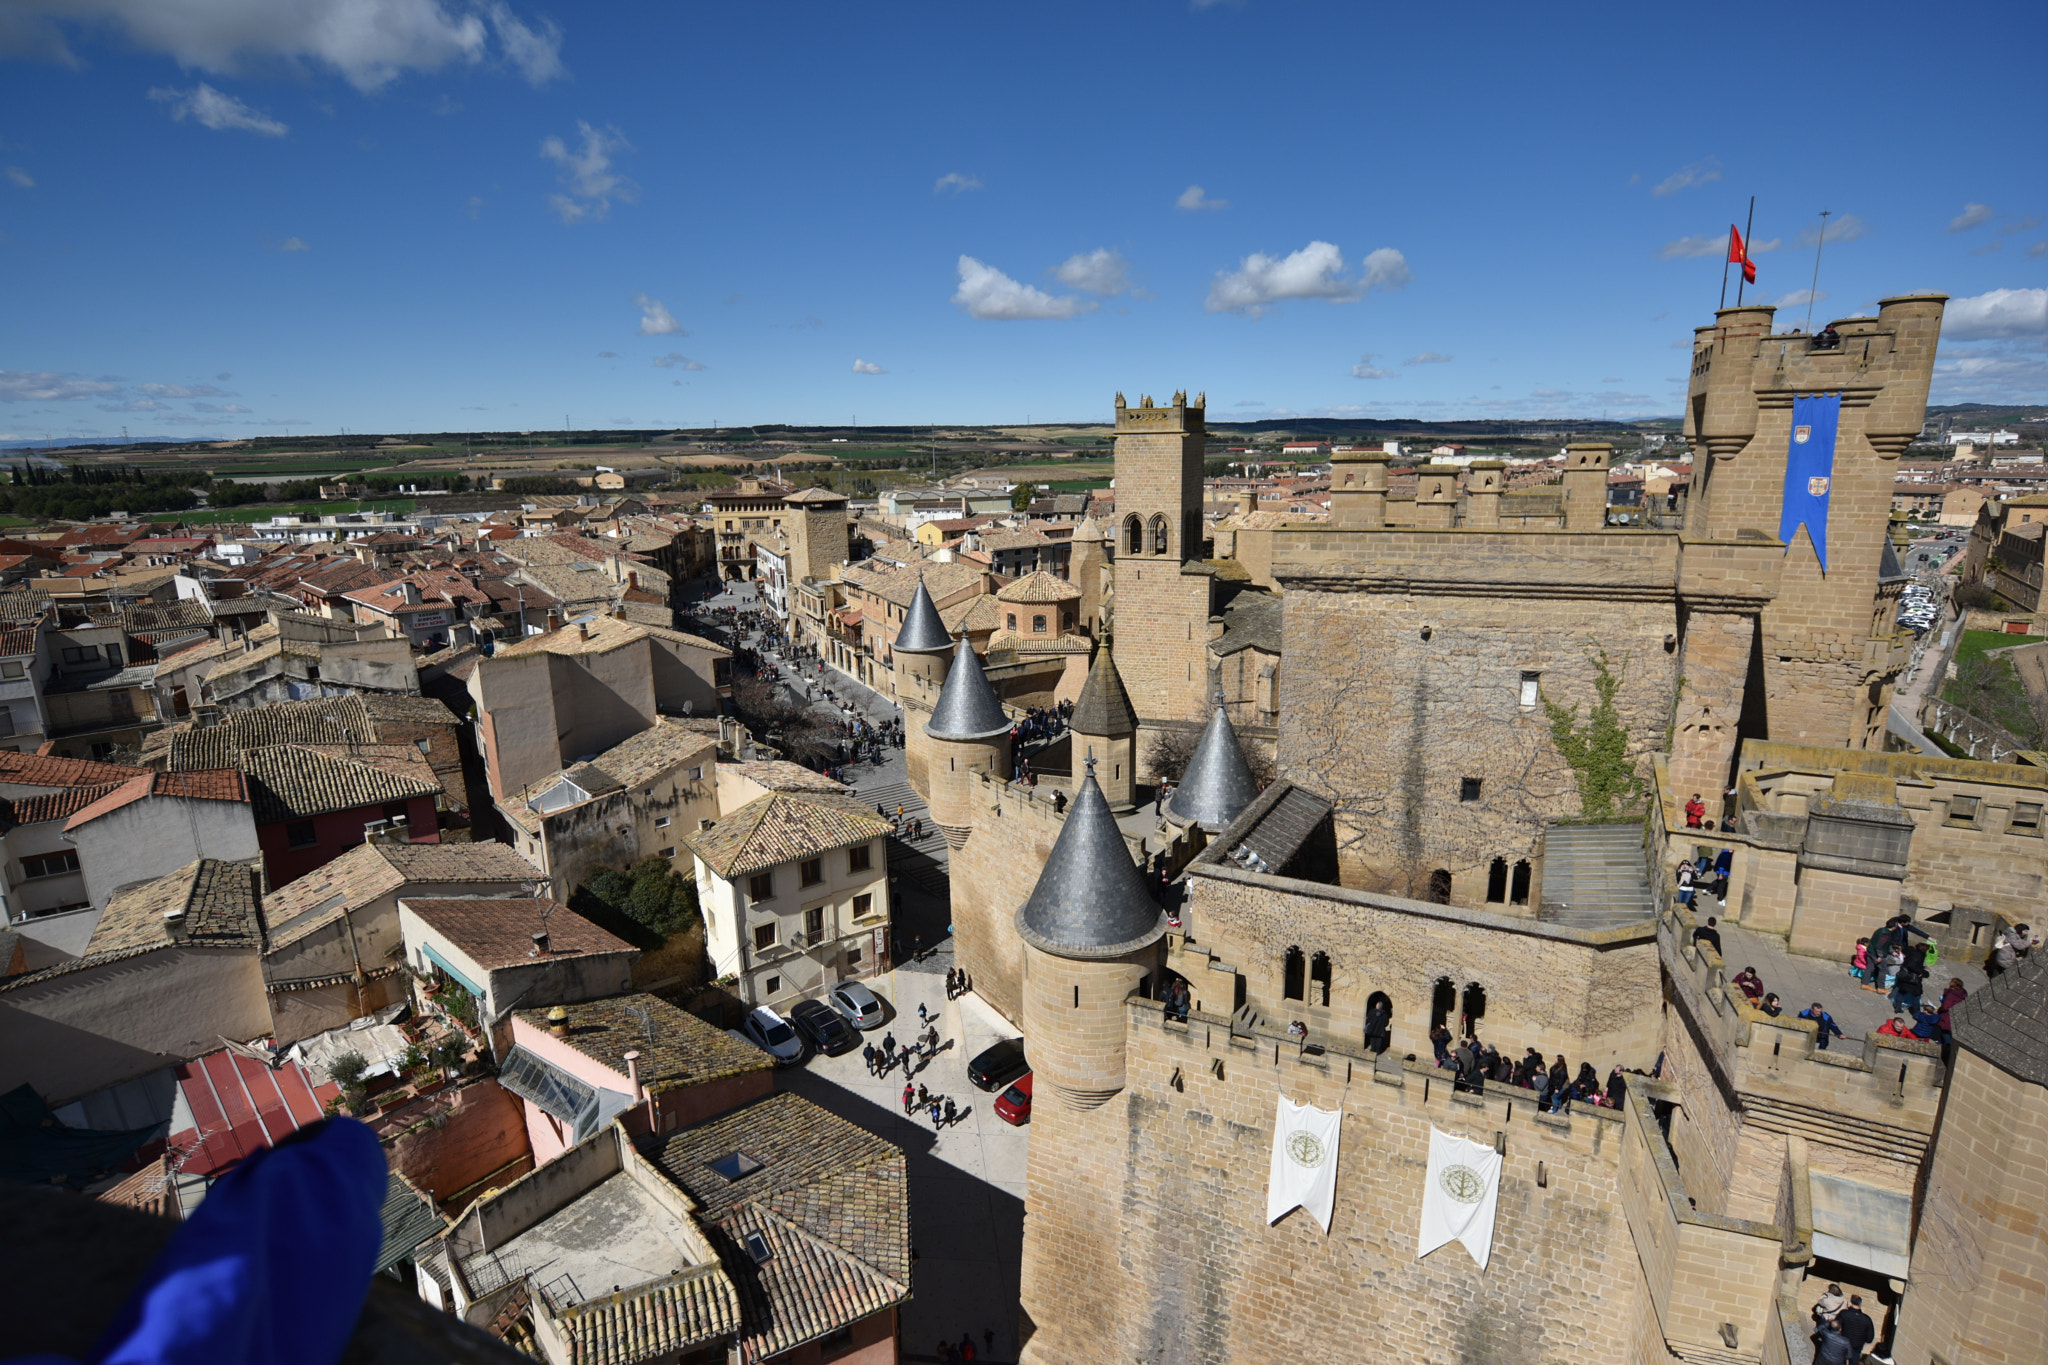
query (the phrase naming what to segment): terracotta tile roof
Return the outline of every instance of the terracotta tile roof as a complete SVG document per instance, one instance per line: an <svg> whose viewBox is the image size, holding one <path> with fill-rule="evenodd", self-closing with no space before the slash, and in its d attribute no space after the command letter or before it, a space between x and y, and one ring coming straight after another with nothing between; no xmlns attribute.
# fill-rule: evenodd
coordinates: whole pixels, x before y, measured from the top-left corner
<svg viewBox="0 0 2048 1365"><path fill-rule="evenodd" d="M364 843L269 894L265 902L272 952L293 943L353 910L407 886L545 881L545 875L505 844L495 842L396 844Z"/></svg>
<svg viewBox="0 0 2048 1365"><path fill-rule="evenodd" d="M104 785L70 788L55 792L13 797L0 797L0 822L8 826L30 825L68 818L130 785L144 779L137 778L126 784Z"/></svg>
<svg viewBox="0 0 2048 1365"><path fill-rule="evenodd" d="M1083 595L1078 587L1044 570L1038 570L1022 577L999 590L997 596L1000 601L1021 604L1052 604L1077 600Z"/></svg>
<svg viewBox="0 0 2048 1365"><path fill-rule="evenodd" d="M548 932L550 956L637 953L636 949L550 898L405 898L401 903L487 971L533 962L533 933Z"/></svg>
<svg viewBox="0 0 2048 1365"><path fill-rule="evenodd" d="M742 1358L759 1361L907 1299L911 1283L909 1204L905 1156L896 1146L796 1095L784 1093L766 1098L672 1136L650 1159L701 1206L713 1241L740 1291L743 1319ZM736 1150L762 1164L736 1181L728 1180L708 1164ZM749 1233L761 1235L774 1254L760 1264L743 1248Z"/></svg>
<svg viewBox="0 0 2048 1365"><path fill-rule="evenodd" d="M262 947L261 860L239 863L202 858L158 879L127 885L114 892L81 957L38 971L0 980L0 992L119 959L182 945L213 948Z"/></svg>
<svg viewBox="0 0 2048 1365"><path fill-rule="evenodd" d="M562 1311L555 1319L570 1342L572 1360L598 1365L677 1356L698 1345L735 1334L740 1324L740 1310L731 1284L721 1266L715 1263L686 1269L660 1283L618 1296L604 1296Z"/></svg>
<svg viewBox="0 0 2048 1365"><path fill-rule="evenodd" d="M275 704L224 712L218 725L200 730L187 723L171 728L169 767L173 770L235 766L237 755L244 749L277 744L376 743L378 736L370 700L362 695ZM453 724L454 718L440 702L433 703L441 708L441 719ZM395 699L416 704L420 699Z"/></svg>
<svg viewBox="0 0 2048 1365"><path fill-rule="evenodd" d="M461 721L443 700L431 697L402 696L393 694L366 694L355 698L373 723L389 721L410 725L432 724L455 725Z"/></svg>
<svg viewBox="0 0 2048 1365"><path fill-rule="evenodd" d="M183 627L210 627L213 618L207 602L195 599L182 599L173 603L137 605L118 610L95 610L88 614L97 625L113 625L132 632L154 631Z"/></svg>
<svg viewBox="0 0 2048 1365"><path fill-rule="evenodd" d="M65 825L67 833L144 798L158 795L191 799L246 803L250 800L244 775L235 768L178 772L151 772L111 789L70 816Z"/></svg>
<svg viewBox="0 0 2048 1365"><path fill-rule="evenodd" d="M260 825L440 794L444 790L421 755L410 750L424 776L404 776L368 762L318 751L308 746L287 744L244 750L240 765L248 775L256 822Z"/></svg>
<svg viewBox="0 0 2048 1365"><path fill-rule="evenodd" d="M866 842L890 833L891 823L875 815L865 802L852 796L773 792L746 804L708 830L687 834L683 841L719 875L730 880L838 848Z"/></svg>
<svg viewBox="0 0 2048 1365"><path fill-rule="evenodd" d="M925 563L858 573L849 571L847 581L879 597L895 606L907 609L915 595L921 576L936 603L982 583L984 571L974 566L960 563Z"/></svg>
<svg viewBox="0 0 2048 1365"><path fill-rule="evenodd" d="M573 655L608 652L646 638L653 638L691 645L721 656L729 656L730 650L707 639L670 629L624 621L600 613L582 621L566 624L559 629L512 644L499 646L495 658L518 657L539 653Z"/></svg>
<svg viewBox="0 0 2048 1365"><path fill-rule="evenodd" d="M0 753L0 783L52 787L101 786L124 782L141 774L142 769L126 765L34 754Z"/></svg>
<svg viewBox="0 0 2048 1365"><path fill-rule="evenodd" d="M1002 613L996 599L991 595L984 594L941 610L940 616L949 633L957 633L964 630L971 634L998 629L1001 624Z"/></svg>
<svg viewBox="0 0 2048 1365"><path fill-rule="evenodd" d="M630 1075L622 1054L630 1050L639 1051L639 1074L646 1088L655 1094L773 1068L768 1055L652 994L634 994L563 1006L568 1013L567 1032L561 1042L624 1077ZM538 1030L549 1032L548 1009L517 1010L517 1016Z"/></svg>
<svg viewBox="0 0 2048 1365"><path fill-rule="evenodd" d="M835 780L791 762L780 760L758 760L718 764L720 771L731 771L747 778L767 790L779 792L803 792L850 795L853 789Z"/></svg>
<svg viewBox="0 0 2048 1365"><path fill-rule="evenodd" d="M21 656L33 654L36 648L37 632L33 629L0 631L0 655L9 656Z"/></svg>

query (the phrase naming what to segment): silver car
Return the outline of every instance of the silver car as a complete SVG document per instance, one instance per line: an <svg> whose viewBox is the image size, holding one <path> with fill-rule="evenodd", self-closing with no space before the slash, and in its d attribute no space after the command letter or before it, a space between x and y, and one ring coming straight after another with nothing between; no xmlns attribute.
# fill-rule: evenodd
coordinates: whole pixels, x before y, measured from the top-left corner
<svg viewBox="0 0 2048 1365"><path fill-rule="evenodd" d="M803 1041L789 1022L770 1007L758 1006L748 1013L741 1030L749 1040L773 1057L778 1066L790 1066L802 1060L804 1053Z"/></svg>
<svg viewBox="0 0 2048 1365"><path fill-rule="evenodd" d="M878 1027L886 1021L886 1010L880 999L870 990L859 982L849 981L834 987L829 994L830 1002L836 1010L857 1028L865 1031Z"/></svg>

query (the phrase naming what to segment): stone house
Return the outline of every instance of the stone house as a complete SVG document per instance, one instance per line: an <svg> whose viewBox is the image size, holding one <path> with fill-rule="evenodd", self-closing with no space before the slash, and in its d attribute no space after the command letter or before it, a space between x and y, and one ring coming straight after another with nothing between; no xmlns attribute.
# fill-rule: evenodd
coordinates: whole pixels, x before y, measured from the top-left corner
<svg viewBox="0 0 2048 1365"><path fill-rule="evenodd" d="M66 818L62 836L75 848L90 905L103 910L117 889L154 878L165 864L184 865L201 858L240 863L262 858L247 781L235 768L188 772L144 772L114 787Z"/></svg>
<svg viewBox="0 0 2048 1365"><path fill-rule="evenodd" d="M143 775L142 770L122 765L44 755L0 753L0 844L5 848L5 887L0 896L8 923L106 904L105 899L95 901L89 891L80 850L66 837L65 822L82 810Z"/></svg>
<svg viewBox="0 0 2048 1365"><path fill-rule="evenodd" d="M514 1007L573 1003L623 993L630 988L631 965L640 952L557 901L544 897L426 897L401 897L397 906L406 962L415 973L444 981L444 988L465 991L476 1003L477 1019L495 1057L502 1058L510 1045L508 1018Z"/></svg>
<svg viewBox="0 0 2048 1365"><path fill-rule="evenodd" d="M687 834L706 931L706 950L719 974L737 980L735 991L746 1004L785 1006L801 998L818 996L840 981L878 975L888 964L891 908L888 883L886 837L892 827L855 796L774 792L729 812L708 830Z"/></svg>
<svg viewBox="0 0 2048 1365"><path fill-rule="evenodd" d="M507 846L496 842L409 844L388 836L368 840L263 899L268 930L263 966L276 1039L282 1044L348 1024L405 997L404 948L397 903L410 896L526 896L546 885L541 872Z"/></svg>
<svg viewBox="0 0 2048 1365"><path fill-rule="evenodd" d="M676 859L683 836L719 814L717 782L718 720L663 718L601 754L542 778L496 805L513 832L513 844L551 880L557 894L568 898L599 865L623 871L649 856Z"/></svg>
<svg viewBox="0 0 2048 1365"><path fill-rule="evenodd" d="M476 709L476 733L492 795L500 799L578 761L605 751L666 716L716 716L730 690L730 651L698 636L598 615L563 625L555 621L547 633L499 648L472 671L467 686Z"/></svg>
<svg viewBox="0 0 2048 1365"><path fill-rule="evenodd" d="M243 750L237 762L247 777L266 872L272 887L284 886L363 842L371 828L402 825L411 842L433 843L439 840L438 810L443 791L425 757L410 745L281 744Z"/></svg>
<svg viewBox="0 0 2048 1365"><path fill-rule="evenodd" d="M544 1165L618 1119L635 1138L673 1132L773 1093L773 1061L757 1047L739 1040L654 995L642 993L571 1004L516 1010L512 1020L512 1047L501 1069L499 1081L521 1098L534 1165Z"/></svg>
<svg viewBox="0 0 2048 1365"><path fill-rule="evenodd" d="M201 859L171 873L115 892L80 957L0 980L0 1086L33 1085L45 1101L57 1104L218 1049L221 1038L245 1039L266 1036L271 1022L262 981L261 869L257 864Z"/></svg>

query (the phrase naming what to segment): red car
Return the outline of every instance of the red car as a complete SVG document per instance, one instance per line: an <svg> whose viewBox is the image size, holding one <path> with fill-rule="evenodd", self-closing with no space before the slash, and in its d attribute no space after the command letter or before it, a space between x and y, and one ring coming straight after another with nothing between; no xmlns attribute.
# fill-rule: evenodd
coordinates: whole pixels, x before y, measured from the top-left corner
<svg viewBox="0 0 2048 1365"><path fill-rule="evenodd" d="M1033 1076L1028 1072L1006 1089L994 1104L994 1110L997 1115L1013 1125L1021 1126L1029 1120L1032 1101Z"/></svg>

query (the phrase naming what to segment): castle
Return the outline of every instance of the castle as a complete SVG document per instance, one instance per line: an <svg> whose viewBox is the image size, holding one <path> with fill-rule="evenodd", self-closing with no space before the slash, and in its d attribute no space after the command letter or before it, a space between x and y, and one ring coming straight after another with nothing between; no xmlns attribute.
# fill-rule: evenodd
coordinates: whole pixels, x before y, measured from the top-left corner
<svg viewBox="0 0 2048 1365"><path fill-rule="evenodd" d="M1074 716L1072 804L1015 782L1004 711L972 649L947 639L928 598L914 604L894 648L917 781L950 840L956 949L978 992L1022 1028L1037 1076L1023 1262L1026 1361L1253 1362L1297 1356L1401 1362L1788 1362L1805 1359L1810 1276L1863 1285L1900 1362L2039 1361L2048 1350L2040 1192L2048 1170L2048 964L2036 956L1955 1011L1955 1047L1876 1034L1829 1052L1812 1021L1758 1010L1672 889L1675 864L1726 848L1725 919L1837 964L1886 915L1914 915L1948 961L1982 960L1995 933L2040 903L2048 768L1886 752L1891 695L1911 642L1893 626L1903 575L1887 537L1893 462L1921 427L1945 299L1918 294L1811 335L1774 333L1769 307L1726 308L1696 333L1685 427L1697 464L1682 514L1608 525L1605 445L1571 446L1561 485L1508 492L1498 465L1422 469L1413 498L1391 498L1382 454L1338 454L1329 523L1238 531L1233 548L1270 566L1271 595L1202 539L1203 401L1116 406L1116 521L1108 530L1112 648L1099 649ZM1496 1045L1640 1072L1618 1105L1541 1114L1530 1091L1493 1082L1461 1090L1428 1061L1437 1024ZM1416 1258L1416 1225L1433 1130L1492 1147L1501 1160L1492 1260L1484 1271L1455 1246ZM1301 1211L1266 1222L1267 1168L1281 1099L1343 1115L1329 1230ZM1130 812L1155 737L1203 726L1202 740L1161 818ZM1153 897L1152 868L1180 876L1186 898L1170 920ZM1248 780L1243 747L1270 754L1279 776L1259 792ZM1689 829L1681 806L1697 792L1710 829Z"/></svg>

